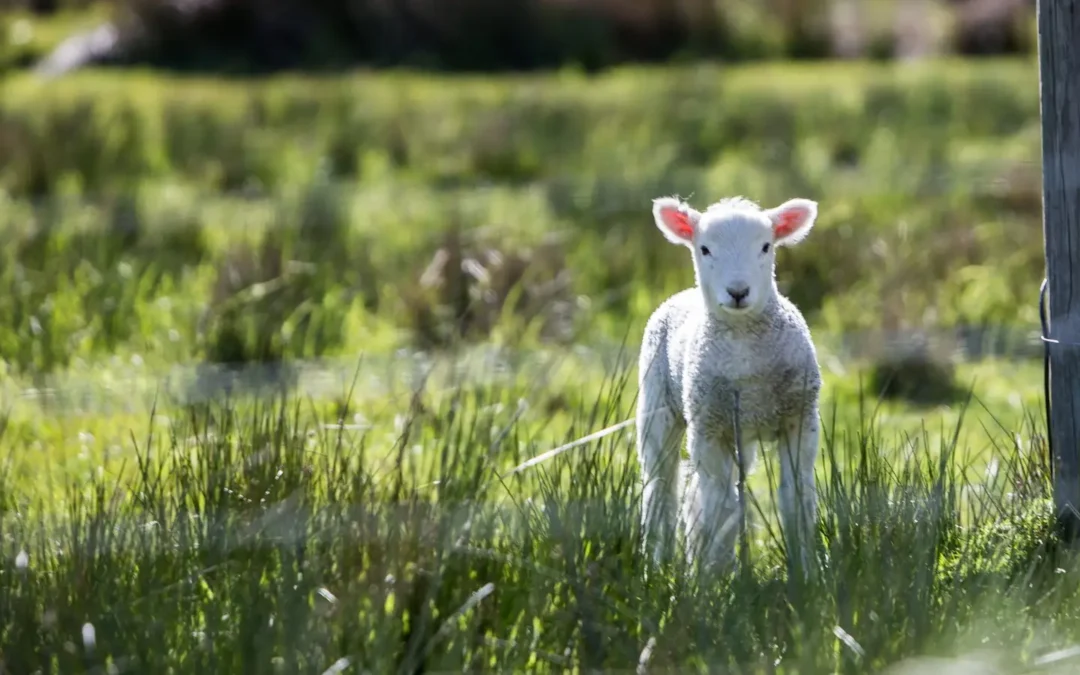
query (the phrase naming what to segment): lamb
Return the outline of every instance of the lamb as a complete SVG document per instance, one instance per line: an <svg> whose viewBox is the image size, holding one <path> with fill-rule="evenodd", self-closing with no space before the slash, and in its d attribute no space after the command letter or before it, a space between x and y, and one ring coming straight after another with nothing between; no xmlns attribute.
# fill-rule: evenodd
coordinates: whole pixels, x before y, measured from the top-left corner
<svg viewBox="0 0 1080 675"><path fill-rule="evenodd" d="M677 198L665 197L653 200L654 221L668 241L691 248L696 286L677 293L659 306L646 324L639 360L637 427L637 452L644 486L641 518L647 546L657 561L668 560L674 541L676 519L685 529L688 557L725 568L734 563L735 538L745 510L737 495L739 447L747 470L754 462L757 442L777 442L781 462L779 496L780 515L789 552L796 553L806 572L818 515L813 467L818 453L820 369L808 326L798 308L778 291L775 279L775 247L795 245L807 236L817 217L817 202L795 198L767 211L741 196L722 200L701 213ZM685 431L690 462L682 467L688 475L683 498L678 442Z"/></svg>

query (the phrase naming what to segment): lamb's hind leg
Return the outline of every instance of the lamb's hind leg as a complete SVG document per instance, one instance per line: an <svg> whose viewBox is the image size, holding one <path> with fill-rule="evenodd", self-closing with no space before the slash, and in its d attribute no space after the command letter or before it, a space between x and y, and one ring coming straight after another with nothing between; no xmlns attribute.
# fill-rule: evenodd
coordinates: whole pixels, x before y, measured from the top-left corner
<svg viewBox="0 0 1080 675"><path fill-rule="evenodd" d="M642 512L642 525L646 544L657 563L669 560L674 547L679 491L680 442L684 426L673 411L648 387L641 392L637 414L637 448L643 483Z"/></svg>

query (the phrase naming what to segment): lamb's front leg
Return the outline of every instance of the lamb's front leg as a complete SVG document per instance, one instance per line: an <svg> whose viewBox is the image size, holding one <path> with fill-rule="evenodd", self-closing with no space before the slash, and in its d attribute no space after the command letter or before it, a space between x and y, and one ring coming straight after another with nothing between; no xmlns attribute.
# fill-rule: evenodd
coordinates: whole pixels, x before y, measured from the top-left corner
<svg viewBox="0 0 1080 675"><path fill-rule="evenodd" d="M687 537L687 554L689 563L698 557L704 565L728 569L734 561L735 544L742 515L742 507L738 501L737 487L738 471L733 451L712 439L691 424L687 432L691 463L691 480L687 490L683 513Z"/></svg>
<svg viewBox="0 0 1080 675"><path fill-rule="evenodd" d="M805 413L785 423L780 435L780 458L781 464L779 498L786 544L792 560L798 560L805 576L813 570L814 553L817 542L817 499L814 468L818 452L819 438L818 406L812 405Z"/></svg>
<svg viewBox="0 0 1080 675"><path fill-rule="evenodd" d="M674 549L678 498L678 479L682 425L669 408L650 390L647 389L639 401L637 421L638 455L643 481L642 512L642 526L646 545L656 562L666 562Z"/></svg>

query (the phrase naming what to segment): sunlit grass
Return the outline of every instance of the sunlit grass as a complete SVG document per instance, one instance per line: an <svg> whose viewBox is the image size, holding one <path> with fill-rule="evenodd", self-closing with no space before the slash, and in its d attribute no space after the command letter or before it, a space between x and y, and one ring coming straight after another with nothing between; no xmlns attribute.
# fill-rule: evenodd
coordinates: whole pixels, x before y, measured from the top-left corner
<svg viewBox="0 0 1080 675"><path fill-rule="evenodd" d="M133 430L125 471L58 477L59 490L46 503L23 491L8 473L1 484L0 629L5 667L20 673L44 661L63 672L112 662L133 670L324 670L341 659L361 669L499 670L630 669L644 659L654 668L706 666L749 672L865 672L921 654L963 656L990 645L1004 672L1013 672L1080 638L1076 566L1054 544L1044 449L1035 425L1015 428L1031 446L1028 456L1004 456L993 478L966 473L951 459L956 446L934 447L921 437L902 448L868 416L845 428L826 422L819 479L822 506L818 580L807 585L790 578L766 491L753 490L765 510L750 535L752 567L730 577L702 577L682 564L653 569L639 544L637 471L632 445L618 433L512 476L504 468L623 415L624 376L613 370L604 380L608 396L570 409L562 436L521 411L517 387L461 387L445 396L415 395L393 425L359 429L324 427L303 398L198 405L171 415L168 425ZM92 650L81 641L86 622L94 627ZM336 413L347 420L354 412L346 397Z"/></svg>
<svg viewBox="0 0 1080 675"><path fill-rule="evenodd" d="M0 84L0 226L8 240L0 270L0 378L4 419L0 488L0 671L237 672L480 670L513 671L708 667L736 672L863 673L919 654L972 655L1013 674L1045 657L1064 672L1075 663L1046 654L1080 641L1077 568L1052 537L1042 413L1042 365L1028 347L957 357L951 395L927 403L879 397L873 376L888 349L860 331L894 336L916 327L943 335L956 325L1033 329L1041 265L1038 186L1029 179L1038 145L1033 63L1013 60L981 63L764 65L749 67L626 68L594 79L573 74L447 79L408 72L230 82L91 70L50 88L19 75ZM778 260L779 282L811 322L823 372L820 581L805 587L789 582L773 506L774 458L766 451L748 486L760 510L751 529L753 567L732 578L701 578L682 566L651 570L639 546L633 427L621 429L511 476L513 466L633 416L636 350L645 318L667 294L693 283L683 252L661 242L647 214L651 197L678 192L699 201L740 192L765 203L798 194L820 200L821 216L810 239ZM94 626L93 650L82 644L85 623ZM445 327L468 325L465 341ZM269 398L286 381L287 400Z"/></svg>

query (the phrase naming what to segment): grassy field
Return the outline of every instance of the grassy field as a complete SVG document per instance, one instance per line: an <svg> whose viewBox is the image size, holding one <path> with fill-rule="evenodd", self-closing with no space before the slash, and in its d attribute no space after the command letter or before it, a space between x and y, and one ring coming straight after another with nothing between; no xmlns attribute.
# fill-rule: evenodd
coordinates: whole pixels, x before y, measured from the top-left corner
<svg viewBox="0 0 1080 675"><path fill-rule="evenodd" d="M1052 536L1042 409L1037 299L1043 273L1036 64L1014 60L890 65L846 64L626 68L593 79L573 72L514 78L442 77L405 73L234 80L175 78L149 72L89 72L51 83L16 74L0 82L0 330L4 462L0 478L0 672L360 672L470 670L720 669L726 672L863 673L891 666L953 672L916 656L968 657L1000 672L1070 672L1080 631L1079 570ZM634 360L644 321L663 297L693 282L688 261L655 230L649 212L651 198L677 192L699 205L736 193L770 205L798 195L821 202L812 236L777 259L780 287L802 307L813 328L825 375L820 579L807 585L789 579L771 503L775 473L766 461L749 484L759 508L748 542L753 565L732 578L705 578L681 565L655 570L640 556L633 433L626 428L517 475L507 471L531 457L632 416Z"/></svg>

